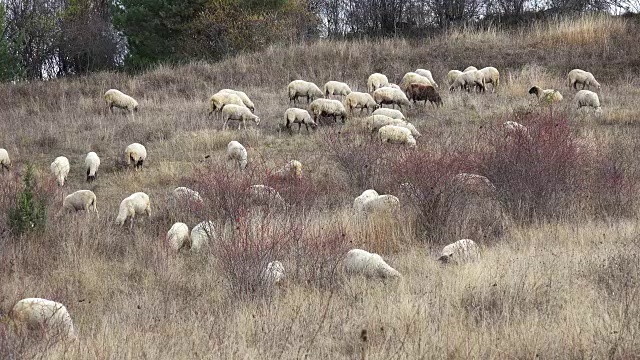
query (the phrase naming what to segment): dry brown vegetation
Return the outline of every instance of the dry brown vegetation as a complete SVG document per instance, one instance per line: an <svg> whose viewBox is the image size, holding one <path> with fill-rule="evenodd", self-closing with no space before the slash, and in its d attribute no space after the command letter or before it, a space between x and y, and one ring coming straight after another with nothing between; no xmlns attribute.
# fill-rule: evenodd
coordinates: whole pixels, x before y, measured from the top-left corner
<svg viewBox="0 0 640 360"><path fill-rule="evenodd" d="M0 323L0 353L4 359L32 358L113 359L275 358L352 359L361 356L361 330L366 330L369 359L470 358L634 358L640 356L638 184L640 179L640 134L638 128L637 25L627 19L583 18L510 33L499 30L452 33L418 43L401 40L334 42L272 47L258 54L246 54L214 64L196 63L178 67L162 67L134 77L118 73L0 86L0 146L8 149L14 164L12 173L3 175L0 202L0 314L5 315L17 299L41 296L65 304L74 320L80 341L69 345L16 336L6 323ZM362 118L352 117L343 125L323 126L309 136L277 132L287 107L286 84L297 77L320 85L329 80L346 81L355 92L364 90L369 73L383 72L394 82L417 68L431 69L440 85L443 107L416 106L406 114L422 133L416 150L380 145L362 130ZM49 213L45 231L18 236L11 233L6 218L20 188L26 162L34 164L38 181L37 195L45 200ZM207 115L207 98L221 87L243 90L251 97L263 122L245 131L220 131L223 122ZM339 268L340 258L354 246L379 253L404 276L397 282L344 277ZM176 220L193 227L202 220L214 220L220 236L199 254L170 252L164 242L166 232ZM498 67L502 83L495 94L448 93L445 72L470 65ZM601 83L602 114L575 110L565 73L576 66L592 72ZM353 199L368 187L401 197L401 213L368 221L355 218L350 209ZM152 218L138 221L131 231L114 225L120 200L138 190L151 196ZM482 258L478 263L444 267L435 260L442 246L464 237L472 238L482 246ZM79 214L55 218L64 196L81 188L95 191L101 216ZM289 205L285 208L252 209L243 190L254 184L267 184L279 190ZM450 177L463 171L487 176L496 186L496 196L448 189ZM101 94L114 87L137 98L141 108L134 118L107 112ZM177 212L167 209L167 194L178 185L192 187L205 198L206 206ZM142 171L124 170L119 157L132 141L146 145L149 155ZM272 289L261 284L260 269L276 258L287 268L286 284ZM294 184L275 181L268 174L293 158L303 162L304 179ZM251 165L241 174L225 158L226 144L236 139L247 147ZM543 107L526 91L533 85L561 90L566 100L553 109ZM59 190L47 170L52 160L63 154L71 160L71 171L65 187ZM520 122L531 128L531 139L505 137L500 126L506 119ZM85 183L84 155L96 150L103 162L92 185ZM411 192L400 185L411 182Z"/></svg>

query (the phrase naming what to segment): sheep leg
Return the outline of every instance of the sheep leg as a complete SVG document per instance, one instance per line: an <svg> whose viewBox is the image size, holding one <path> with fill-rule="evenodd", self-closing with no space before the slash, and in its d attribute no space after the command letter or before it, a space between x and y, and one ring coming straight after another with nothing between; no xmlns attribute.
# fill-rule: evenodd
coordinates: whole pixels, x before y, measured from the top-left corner
<svg viewBox="0 0 640 360"><path fill-rule="evenodd" d="M298 123L299 128L298 131L298 135L301 131L301 127L302 123Z"/></svg>
<svg viewBox="0 0 640 360"><path fill-rule="evenodd" d="M307 130L308 134L310 133L309 128L307 123L305 123L305 126Z"/></svg>

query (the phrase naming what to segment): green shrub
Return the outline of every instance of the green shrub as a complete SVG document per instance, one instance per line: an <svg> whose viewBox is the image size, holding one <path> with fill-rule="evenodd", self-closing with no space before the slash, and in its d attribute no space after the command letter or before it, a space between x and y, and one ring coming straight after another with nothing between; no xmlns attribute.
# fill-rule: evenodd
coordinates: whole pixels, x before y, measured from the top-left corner
<svg viewBox="0 0 640 360"><path fill-rule="evenodd" d="M34 195L35 183L32 166L28 163L23 179L24 189L18 193L15 206L9 210L9 227L14 234L19 235L26 233L28 231L44 229L46 222L46 209L45 202L38 198Z"/></svg>

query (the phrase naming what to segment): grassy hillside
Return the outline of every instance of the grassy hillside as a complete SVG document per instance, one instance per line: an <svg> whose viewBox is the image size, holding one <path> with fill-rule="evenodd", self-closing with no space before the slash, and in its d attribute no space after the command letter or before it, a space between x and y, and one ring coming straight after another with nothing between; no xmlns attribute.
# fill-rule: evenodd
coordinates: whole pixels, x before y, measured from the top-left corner
<svg viewBox="0 0 640 360"><path fill-rule="evenodd" d="M354 359L366 352L370 359L407 358L631 358L640 352L638 230L639 139L637 24L631 19L582 17L510 32L461 30L417 42L401 40L335 42L274 46L259 53L243 55L214 64L197 63L176 67L163 66L143 74L100 73L85 77L0 86L0 146L7 149L13 160L12 173L3 174L0 201L0 314L6 315L17 299L42 296L65 304L74 320L81 340L65 347L34 336L25 340L0 322L0 353L12 358L115 358L119 359L272 358ZM363 118L356 113L344 123L292 135L277 130L289 105L285 85L298 77L321 85L330 80L346 81L353 90L365 91L368 74L381 71L398 84L403 74L419 67L432 70L445 105L439 108L417 105L404 113L422 134L415 150L381 144L363 130ZM244 90L252 99L263 122L246 130L221 131L221 120L206 115L208 97L223 87ZM17 236L8 228L7 214L16 204L27 162L34 165L37 181L36 194L48 208L46 230ZM377 252L404 275L398 282L343 276L339 261L348 250L356 247ZM449 93L445 73L471 65L498 67L502 83L493 94ZM169 251L164 236L174 222L183 221L191 228L204 219L215 222L218 236L199 254ZM591 71L601 83L602 114L576 109L565 73L576 67ZM351 213L352 200L368 187L400 197L399 214L362 219ZM132 230L114 226L120 200L139 190L151 196L152 217L138 220ZM482 246L482 260L472 264L445 267L435 260L444 245L462 238L471 238ZM96 192L100 214L57 215L64 196L81 188ZM289 204L286 209L251 209L244 189L253 184L267 184L277 189ZM452 176L462 172L484 174L496 187L496 194L448 191ZM115 87L139 100L140 110L133 118L105 110L102 93ZM205 207L168 210L167 195L176 186L188 186L203 194ZM287 268L287 283L274 289L261 284L260 269L276 258ZM127 169L122 162L123 149L133 141L146 145L149 155L142 171ZM249 170L240 173L225 157L226 144L237 139L249 149ZM269 174L293 158L302 161L304 177L296 183L276 182ZM527 90L533 85L560 90L565 100L552 109L542 106ZM54 157L67 156L72 166L66 186L58 189L48 169ZM511 119L530 127L531 141L505 137L500 124ZM85 183L84 155L95 150L102 159L97 182ZM406 192L405 182L411 182L419 195Z"/></svg>

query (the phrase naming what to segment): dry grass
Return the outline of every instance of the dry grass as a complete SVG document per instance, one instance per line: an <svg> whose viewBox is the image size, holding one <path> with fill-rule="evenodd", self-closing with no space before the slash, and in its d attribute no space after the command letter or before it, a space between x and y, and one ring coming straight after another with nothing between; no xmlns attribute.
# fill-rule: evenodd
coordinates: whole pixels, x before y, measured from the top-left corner
<svg viewBox="0 0 640 360"><path fill-rule="evenodd" d="M74 320L81 340L67 348L36 339L22 340L0 322L0 353L7 358L135 359L272 358L354 359L361 353L361 330L367 329L369 358L634 358L640 353L639 263L637 220L640 146L636 99L640 94L629 61L638 51L619 30L633 32L635 26L613 20L582 18L563 25L550 24L530 42L505 41L507 34L495 29L484 34L456 32L418 44L402 40L329 42L270 48L260 54L246 54L214 64L196 63L180 67L161 67L135 77L112 72L78 78L0 86L0 145L11 153L15 172L1 176L0 208L10 208L26 162L33 163L50 213L45 233L14 237L6 226L6 211L0 211L0 285L0 314L6 314L14 302L25 297L44 297L64 303ZM566 161L575 177L560 179L581 187L558 188L523 219L511 220L507 233L482 243L482 259L477 263L451 267L435 262L442 245L455 241L472 215L486 216L481 199L444 219L422 202L409 203L398 185L409 180L425 191L439 186L451 174L482 169L491 150L506 144L494 131L503 121L516 119L536 129L549 110L539 112L536 98L526 92L533 85L560 90L565 97L551 119L567 118L567 135L589 162ZM367 75L378 70L397 83L406 71L429 67L439 81L450 68L493 64L501 70L502 83L496 94L449 93L442 85L443 108L415 106L406 113L422 134L416 152L386 147L370 141L355 118L333 128L322 127L310 135L279 133L276 128L289 104L284 89L294 77L321 83L342 79L354 89L365 89ZM512 215L532 205L520 192L557 178L554 167L563 162L548 147L532 147L542 164L508 162L505 156L490 159L507 170L496 174L500 196ZM263 122L258 129L220 131L222 121L206 115L206 98L219 88L235 88L248 92ZM355 246L379 253L404 276L399 283L344 277L338 265L342 254ZM184 221L191 228L202 220L214 220L221 236L198 254L170 252L163 243L172 221ZM604 111L601 115L576 110L564 74L573 66L592 71L604 87L599 92ZM352 200L368 187L402 198L401 212L390 218L364 219L353 216ZM134 191L146 191L151 197L152 217L138 220L132 230L113 226L120 201ZM243 186L261 183L273 185L292 206L286 209L247 210ZM63 196L81 188L96 192L100 217L82 214L54 218ZM166 196L176 186L190 186L201 192L209 205L190 214L168 211ZM141 105L135 119L106 111L100 94L113 87L135 96ZM149 155L142 172L121 168L118 163L126 145L135 141L146 145ZM284 285L272 289L261 285L258 271L275 258L283 262L289 275ZM248 171L240 175L225 159L225 147L231 139L247 145L251 161ZM303 162L303 179L297 184L274 182L268 174L293 158ZM70 158L71 172L65 188L57 190L48 172L49 163L60 154ZM564 51L552 41L567 27L578 33L571 44L584 46L572 59L556 56ZM95 184L84 182L83 157L93 149L103 159ZM604 52L599 35L586 45L587 29L600 26L611 29ZM485 41L496 46L470 53L471 41ZM630 54L608 63L609 56L624 48ZM550 42L544 50L528 46L541 38ZM512 180L527 175L520 189ZM437 204L437 195L423 197Z"/></svg>

